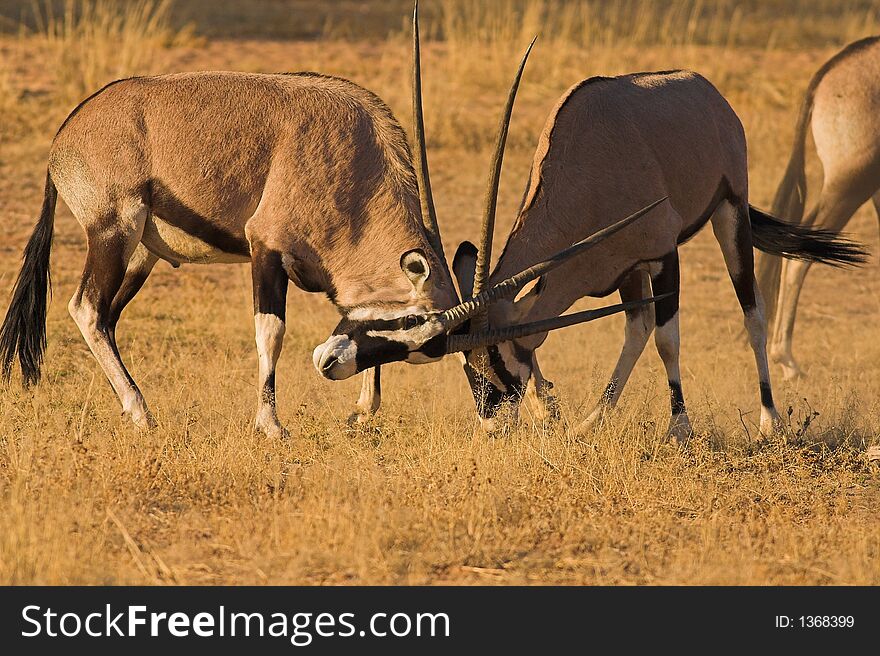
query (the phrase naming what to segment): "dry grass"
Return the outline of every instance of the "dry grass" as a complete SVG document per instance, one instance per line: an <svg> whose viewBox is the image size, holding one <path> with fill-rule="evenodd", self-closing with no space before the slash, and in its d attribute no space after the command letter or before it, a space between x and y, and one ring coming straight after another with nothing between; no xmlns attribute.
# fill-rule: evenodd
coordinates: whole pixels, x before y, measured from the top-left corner
<svg viewBox="0 0 880 656"><path fill-rule="evenodd" d="M246 266L159 267L120 323L120 349L162 424L144 435L121 423L116 400L65 310L83 262L84 238L70 213L61 207L52 259L56 296L50 310L46 380L31 393L14 384L0 392L0 583L880 583L880 536L876 522L880 477L865 461L864 447L876 443L880 413L880 347L871 328L880 318L880 286L874 262L862 271L813 273L804 292L796 346L811 375L796 386L777 385L780 406L791 407L792 441L751 442L759 402L751 354L737 339L741 318L716 245L707 231L683 249L683 379L698 437L683 453L662 442L667 406L661 363L653 351L645 354L612 421L590 440L576 439L562 427L538 426L525 411L521 425L504 439L488 439L479 431L458 362L388 368L382 414L370 428L351 433L343 423L360 383L328 383L314 374L308 354L335 324L334 311L323 298L291 292L288 332L278 377L280 414L297 435L287 444L252 435L250 425L256 396L249 275ZM787 155L798 98L811 74L834 48L780 49L781 36L756 48L744 30L790 35L837 34L840 43L872 26L865 7L812 2L794 27L784 13L776 24L755 26L755 14L709 3L516 3L492 18L480 3L454 0L436 18L424 60L434 183L447 249L474 235L491 135L515 59L540 24L545 27L522 88L500 206L499 235L509 228L536 138L548 109L567 86L588 75L689 65L715 81L744 120L750 141L753 200L766 207ZM10 289L39 201L47 145L70 106L52 66L45 32L0 38L0 289ZM227 41L173 43L174 22L156 41L147 32L144 59L126 64L129 72L223 68L271 71L313 68L350 77L378 92L408 125L408 45L397 24L390 40L297 42ZM622 343L622 321L614 319L560 332L542 348L542 365L563 396L566 417L581 417L600 390ZM876 218L865 208L851 225L856 236L876 246ZM110 63L74 59L80 71L111 71Z"/></svg>
<svg viewBox="0 0 880 656"><path fill-rule="evenodd" d="M178 38L168 21L172 0L65 0L61 13L56 15L52 2L34 3L34 11L37 22L37 39L46 50L46 62L55 77L54 88L59 103L72 107L85 97L109 82L136 74L151 73L156 65L156 55Z"/></svg>

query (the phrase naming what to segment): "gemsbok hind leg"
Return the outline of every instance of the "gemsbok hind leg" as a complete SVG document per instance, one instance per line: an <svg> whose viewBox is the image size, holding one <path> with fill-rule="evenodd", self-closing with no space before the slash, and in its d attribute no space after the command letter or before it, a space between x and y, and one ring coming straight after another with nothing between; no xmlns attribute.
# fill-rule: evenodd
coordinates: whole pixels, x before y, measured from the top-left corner
<svg viewBox="0 0 880 656"><path fill-rule="evenodd" d="M770 378L763 303L754 273L754 257L748 207L747 203L739 202L735 205L726 199L718 206L711 219L714 233L719 244L738 300L744 315L744 323L756 361L761 403L760 432L765 435L778 432L783 428L774 403Z"/></svg>
<svg viewBox="0 0 880 656"><path fill-rule="evenodd" d="M671 414L666 436L680 444L686 443L693 431L689 420L682 389L680 367L680 327L679 316L680 272L678 251L674 250L651 267L651 282L654 295L672 294L654 304L655 321L656 325L654 333L655 345L665 367L670 396Z"/></svg>
<svg viewBox="0 0 880 656"><path fill-rule="evenodd" d="M773 360L782 366L784 380L794 380L803 374L793 355L792 343L794 327L799 299L806 276L811 266L810 262L799 260L783 259L774 325L770 335L770 354ZM822 193L816 207L804 223L827 230L839 231L847 224L857 210L870 196L870 192L864 189L860 190L851 185L840 186L831 181L823 187Z"/></svg>
<svg viewBox="0 0 880 656"><path fill-rule="evenodd" d="M140 290L157 262L159 258L154 255L142 244L138 244L129 260L123 281L112 302L110 312L110 328L115 338L115 330L121 314L124 309Z"/></svg>
<svg viewBox="0 0 880 656"><path fill-rule="evenodd" d="M584 433L599 425L608 412L616 406L625 385L636 363L643 352L655 325L655 308L650 304L626 312L625 339L623 347L610 379L596 405L587 418L578 426L577 433ZM634 301L649 297L651 293L649 273L640 268L628 275L619 288L620 297L623 302Z"/></svg>
<svg viewBox="0 0 880 656"><path fill-rule="evenodd" d="M251 246L255 331L255 337L259 363L258 382L258 405L254 427L271 438L283 439L288 437L288 432L279 422L276 410L275 371L282 348L285 328L288 276L283 266L281 254L252 241Z"/></svg>
<svg viewBox="0 0 880 656"><path fill-rule="evenodd" d="M93 354L120 400L124 412L139 428L151 428L155 424L140 391L121 360L115 338L115 328L118 313L113 314L113 303L126 277L127 266L140 240L149 211L139 200L107 213L96 220L84 220L78 217L86 232L88 247L85 266L79 286L68 304L68 309Z"/></svg>

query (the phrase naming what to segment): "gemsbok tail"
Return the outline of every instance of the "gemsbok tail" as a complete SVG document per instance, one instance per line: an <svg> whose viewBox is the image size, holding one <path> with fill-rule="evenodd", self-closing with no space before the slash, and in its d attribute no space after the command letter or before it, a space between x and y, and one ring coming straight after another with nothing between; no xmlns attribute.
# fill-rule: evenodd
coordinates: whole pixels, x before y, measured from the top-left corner
<svg viewBox="0 0 880 656"><path fill-rule="evenodd" d="M14 360L19 359L24 386L30 386L39 382L46 342L46 315L51 283L50 279L49 262L53 233L57 191L48 172L40 217L24 250L22 266L15 283L12 298L0 331L0 364L4 381L8 381L11 377Z"/></svg>
<svg viewBox="0 0 880 656"><path fill-rule="evenodd" d="M837 267L856 266L862 264L866 261L868 254L862 245L842 237L835 231L825 230L783 221L750 205L749 214L751 226L753 246L763 252L775 256L820 263Z"/></svg>
<svg viewBox="0 0 880 656"><path fill-rule="evenodd" d="M805 163L806 139L812 116L815 93L819 83L824 76L824 71L820 69L810 82L801 105L796 125L792 151L782 179L777 189L771 208L771 214L799 225L803 218L807 192L807 181ZM756 275L761 293L765 303L765 315L768 325L772 325L781 278L782 262L779 256L763 254L758 257L756 265Z"/></svg>

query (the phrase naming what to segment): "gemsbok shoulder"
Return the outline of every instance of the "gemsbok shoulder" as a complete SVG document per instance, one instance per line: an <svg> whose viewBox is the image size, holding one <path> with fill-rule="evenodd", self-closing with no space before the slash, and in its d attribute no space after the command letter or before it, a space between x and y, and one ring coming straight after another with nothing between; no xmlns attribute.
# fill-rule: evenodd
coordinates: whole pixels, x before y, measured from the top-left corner
<svg viewBox="0 0 880 656"><path fill-rule="evenodd" d="M827 61L811 79L801 105L796 125L793 149L785 172L776 193L772 208L773 213L789 221L823 230L838 231L844 228L859 207L870 200L880 217L880 66L880 37L875 36L852 43ZM811 260L784 261L771 255L760 255L758 262L758 282L766 301L770 358L781 365L785 379L795 379L803 373L793 355L792 344L798 302ZM805 167L807 131L812 131L815 148L823 169L823 180L821 190L810 212L804 215L807 192L807 180Z"/></svg>

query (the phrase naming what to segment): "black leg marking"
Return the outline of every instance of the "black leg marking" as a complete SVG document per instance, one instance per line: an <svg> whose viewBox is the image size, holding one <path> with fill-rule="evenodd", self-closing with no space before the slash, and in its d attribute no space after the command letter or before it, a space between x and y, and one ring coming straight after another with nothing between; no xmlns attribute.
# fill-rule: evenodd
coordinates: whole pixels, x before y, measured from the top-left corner
<svg viewBox="0 0 880 656"><path fill-rule="evenodd" d="M769 383L760 382L759 387L760 385L761 402L763 407L770 409L775 408L771 387Z"/></svg>
<svg viewBox="0 0 880 656"><path fill-rule="evenodd" d="M283 323L286 317L286 297L289 278L282 265L281 254L276 251L269 251L254 243L252 258L252 268L254 303L256 313L276 315Z"/></svg>
<svg viewBox="0 0 880 656"><path fill-rule="evenodd" d="M663 299L655 304L655 319L657 327L662 327L673 317L678 313L679 306L680 274L678 252L674 251L660 260L662 267L659 273L652 277L652 288L655 295L673 292L673 296Z"/></svg>
<svg viewBox="0 0 880 656"><path fill-rule="evenodd" d="M678 381L669 380L668 382L671 398L671 410L673 415L681 414L686 412L685 402L681 385Z"/></svg>
<svg viewBox="0 0 880 656"><path fill-rule="evenodd" d="M601 402L608 404L612 403L617 387L617 382L613 380L608 383L603 392L601 396Z"/></svg>

